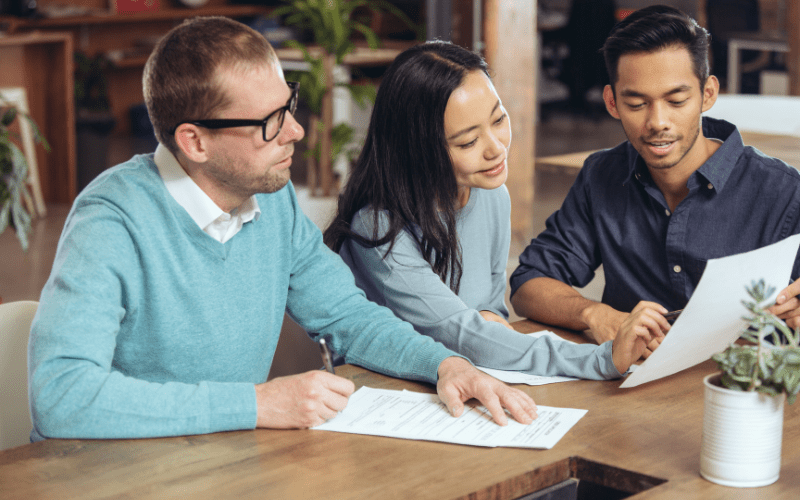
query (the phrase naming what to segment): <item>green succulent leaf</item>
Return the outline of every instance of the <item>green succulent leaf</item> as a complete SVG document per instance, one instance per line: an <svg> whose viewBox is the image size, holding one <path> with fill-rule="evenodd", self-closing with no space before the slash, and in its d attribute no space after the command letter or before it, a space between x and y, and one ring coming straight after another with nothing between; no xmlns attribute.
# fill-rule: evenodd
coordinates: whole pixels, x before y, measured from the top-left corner
<svg viewBox="0 0 800 500"><path fill-rule="evenodd" d="M800 389L800 348L797 343L800 338L800 330L790 328L781 320L766 310L770 305L767 301L775 291L774 287L766 285L763 279L752 283L746 290L753 301L745 300L741 302L751 314L744 318L747 322L747 328L742 334L740 338L755 345L745 345L733 344L724 351L711 356L722 372L721 383L724 387L734 390L755 390L771 396L786 394L788 403L793 404Z"/></svg>

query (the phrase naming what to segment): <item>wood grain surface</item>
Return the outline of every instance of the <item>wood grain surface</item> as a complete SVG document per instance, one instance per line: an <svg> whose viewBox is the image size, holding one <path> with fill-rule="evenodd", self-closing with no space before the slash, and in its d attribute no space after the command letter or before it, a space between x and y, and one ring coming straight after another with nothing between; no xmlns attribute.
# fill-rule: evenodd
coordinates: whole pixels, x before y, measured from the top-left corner
<svg viewBox="0 0 800 500"><path fill-rule="evenodd" d="M0 498L325 498L348 499L375 498L415 498L512 499L576 475L636 492L654 479L663 483L629 497L639 499L797 499L800 488L800 404L786 405L781 476L777 483L763 488L737 489L712 484L698 476L703 407L703 376L716 370L710 361L674 375L633 389L619 389L620 381L579 381L532 387L518 385L541 405L587 409L588 413L550 450L477 447L310 430L255 430L173 438L129 440L49 440L0 452ZM360 386L433 392L431 385L393 379L355 366L343 366L337 370ZM526 333L548 328L527 320L513 324L520 331ZM568 339L585 341L581 335L550 328Z"/></svg>

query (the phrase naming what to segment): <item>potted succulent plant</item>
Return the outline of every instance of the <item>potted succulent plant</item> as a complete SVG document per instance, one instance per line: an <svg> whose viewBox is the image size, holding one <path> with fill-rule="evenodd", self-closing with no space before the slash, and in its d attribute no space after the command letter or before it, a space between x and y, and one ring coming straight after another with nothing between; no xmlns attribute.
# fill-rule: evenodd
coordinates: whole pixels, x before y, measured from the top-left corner
<svg viewBox="0 0 800 500"><path fill-rule="evenodd" d="M745 317L749 326L741 335L742 342L734 343L724 351L713 356L721 371L705 378L705 402L701 454L701 475L712 482L730 486L745 487L763 486L777 481L780 472L784 401L794 402L800 389L800 329L792 330L781 320L765 309L775 289L761 281L751 283L747 290L752 300L742 302L751 315Z"/></svg>
<svg viewBox="0 0 800 500"><path fill-rule="evenodd" d="M14 229L23 249L27 251L28 243L28 237L31 227L31 217L24 207L23 200L25 185L28 175L28 165L24 154L14 141L21 142L21 138L12 125L21 117L30 123L35 141L41 143L49 152L49 146L33 119L26 113L19 110L0 95L0 233L4 232L9 226Z"/></svg>

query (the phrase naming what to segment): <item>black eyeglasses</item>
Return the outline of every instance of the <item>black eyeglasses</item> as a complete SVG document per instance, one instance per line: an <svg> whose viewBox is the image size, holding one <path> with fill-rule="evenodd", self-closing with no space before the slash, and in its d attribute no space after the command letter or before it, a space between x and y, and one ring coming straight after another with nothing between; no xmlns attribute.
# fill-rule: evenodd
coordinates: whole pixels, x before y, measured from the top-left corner
<svg viewBox="0 0 800 500"><path fill-rule="evenodd" d="M172 133L173 135L178 126L187 123L210 129L218 129L260 125L262 128L262 136L264 141L268 142L274 139L280 132L284 123L286 111L294 115L297 106L299 89L300 85L299 82L286 82L292 92L289 100L286 105L275 110L262 120L244 119L222 119L192 120L181 122L173 128Z"/></svg>

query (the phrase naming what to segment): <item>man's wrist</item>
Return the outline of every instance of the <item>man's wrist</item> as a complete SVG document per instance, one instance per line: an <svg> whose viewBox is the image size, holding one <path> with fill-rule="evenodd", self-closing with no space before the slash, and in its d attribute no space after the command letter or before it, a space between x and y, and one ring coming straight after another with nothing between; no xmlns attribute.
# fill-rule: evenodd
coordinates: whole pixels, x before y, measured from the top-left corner
<svg viewBox="0 0 800 500"><path fill-rule="evenodd" d="M586 325L586 329L593 330L597 329L600 326L598 318L603 313L603 309L609 307L604 304L588 300L586 306L581 309L579 315L581 322Z"/></svg>
<svg viewBox="0 0 800 500"><path fill-rule="evenodd" d="M452 370L465 369L465 368L473 366L471 362L467 359L463 357L458 355L454 355L446 358L440 363L437 372L437 377L440 379L446 373Z"/></svg>

